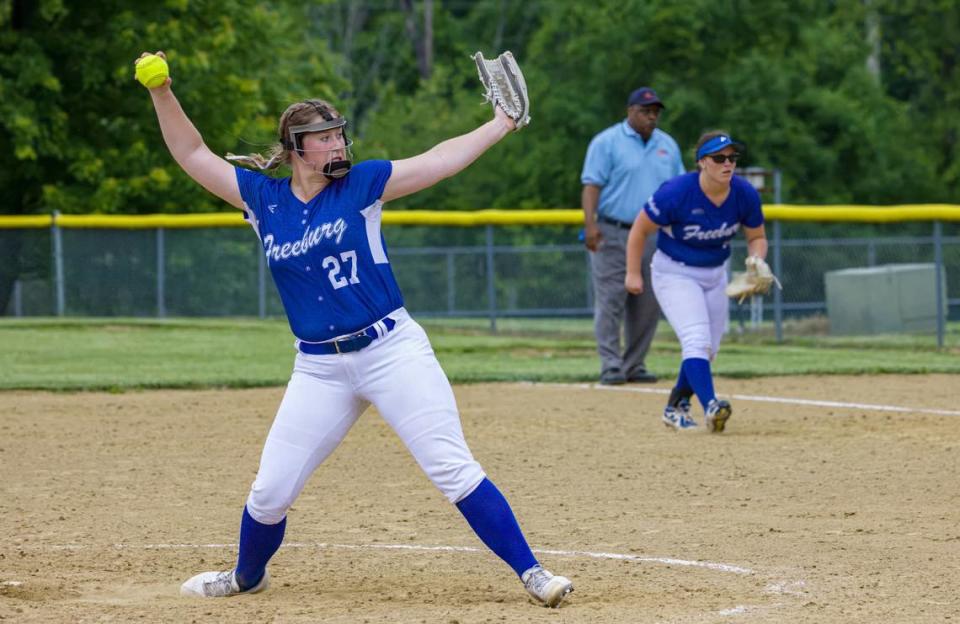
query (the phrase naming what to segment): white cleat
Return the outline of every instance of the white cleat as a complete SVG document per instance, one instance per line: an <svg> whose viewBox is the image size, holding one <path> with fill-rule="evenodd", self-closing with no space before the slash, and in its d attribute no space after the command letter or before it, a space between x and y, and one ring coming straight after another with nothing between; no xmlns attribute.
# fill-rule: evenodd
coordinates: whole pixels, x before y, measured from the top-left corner
<svg viewBox="0 0 960 624"><path fill-rule="evenodd" d="M556 576L538 565L524 572L521 579L528 593L548 607L558 607L565 597L574 590L572 581L562 576Z"/></svg>
<svg viewBox="0 0 960 624"><path fill-rule="evenodd" d="M234 571L215 571L202 573L195 576L183 583L180 590L181 596L210 598L217 597L224 597L242 594L252 594L266 590L269 586L269 574L265 571L264 575L260 582L252 588L241 591L236 581Z"/></svg>
<svg viewBox="0 0 960 624"><path fill-rule="evenodd" d="M662 418L663 423L668 427L680 431L692 431L698 429L698 424L690 414L690 404L688 399L682 399L675 408L668 405L665 409Z"/></svg>

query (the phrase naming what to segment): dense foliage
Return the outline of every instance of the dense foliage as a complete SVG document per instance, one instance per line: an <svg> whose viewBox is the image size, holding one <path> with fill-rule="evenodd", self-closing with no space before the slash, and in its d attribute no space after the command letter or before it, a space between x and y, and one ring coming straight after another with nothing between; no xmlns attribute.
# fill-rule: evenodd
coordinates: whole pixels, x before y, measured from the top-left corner
<svg viewBox="0 0 960 624"><path fill-rule="evenodd" d="M523 134L504 142L463 175L400 204L451 209L490 207L570 207L578 205L578 173L589 137L622 117L626 94L641 83L656 86L669 107L661 125L689 149L703 130L722 126L749 143L749 164L782 168L789 201L878 203L959 201L960 5L950 0L733 1L603 0L592 1L520 0L337 0L323 3L172 0L144 5L126 0L92 0L85 2L1 0L0 9L0 181L4 213L63 212L166 212L220 210L223 205L186 181L163 148L147 95L132 79L132 60L143 50L167 50L179 98L210 145L218 152L255 150L273 141L276 118L288 102L313 94L333 98L353 119L359 157L408 157L487 118L468 54L512 49L529 76L535 123Z"/></svg>

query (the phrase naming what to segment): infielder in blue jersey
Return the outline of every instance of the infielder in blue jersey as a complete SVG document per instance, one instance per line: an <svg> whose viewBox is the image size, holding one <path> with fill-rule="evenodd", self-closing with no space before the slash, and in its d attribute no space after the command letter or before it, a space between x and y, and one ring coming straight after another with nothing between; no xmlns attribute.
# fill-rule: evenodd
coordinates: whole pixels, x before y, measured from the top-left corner
<svg viewBox="0 0 960 624"><path fill-rule="evenodd" d="M473 457L465 441L452 389L421 326L408 314L392 271L381 229L383 203L423 190L461 171L515 128L515 122L497 107L493 119L467 134L442 142L423 154L397 161L373 160L352 164L345 119L327 101L309 99L289 106L279 120L279 141L268 156L227 157L262 170L287 165L293 174L277 178L237 167L210 151L184 112L167 82L150 91L164 139L176 162L200 185L242 211L258 236L294 334L297 353L291 378L263 448L259 469L242 513L238 559L234 570L201 573L182 584L181 594L211 598L259 592L268 587L267 563L282 543L288 511L315 469L334 451L363 411L372 404L397 433L431 481L457 507L480 539L515 571L530 594L548 606L557 606L573 588L571 581L542 569L528 545L507 501Z"/></svg>
<svg viewBox="0 0 960 624"><path fill-rule="evenodd" d="M679 430L695 429L698 425L691 415L689 398L695 393L704 408L706 427L710 432L722 432L732 412L729 402L717 398L712 379L711 362L715 357L728 322L728 300L725 294L731 240L742 226L746 237L749 256L765 258L768 249L759 194L749 183L733 175L742 145L723 132L709 132L701 137L696 148L697 171L677 177L665 183L646 202L632 228L628 239L626 289L632 293L642 292L645 286L641 271L644 242L649 234L659 230L651 268L652 287L661 308L681 343L682 361L678 377L663 414L664 423Z"/></svg>

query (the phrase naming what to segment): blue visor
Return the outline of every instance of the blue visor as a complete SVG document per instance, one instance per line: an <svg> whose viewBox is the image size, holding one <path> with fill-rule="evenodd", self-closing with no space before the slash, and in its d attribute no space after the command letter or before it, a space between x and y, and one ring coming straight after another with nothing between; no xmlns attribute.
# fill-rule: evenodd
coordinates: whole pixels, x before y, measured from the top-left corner
<svg viewBox="0 0 960 624"><path fill-rule="evenodd" d="M707 155L718 152L727 147L732 146L742 149L744 146L727 135L718 135L708 141L697 150L696 158L698 161Z"/></svg>

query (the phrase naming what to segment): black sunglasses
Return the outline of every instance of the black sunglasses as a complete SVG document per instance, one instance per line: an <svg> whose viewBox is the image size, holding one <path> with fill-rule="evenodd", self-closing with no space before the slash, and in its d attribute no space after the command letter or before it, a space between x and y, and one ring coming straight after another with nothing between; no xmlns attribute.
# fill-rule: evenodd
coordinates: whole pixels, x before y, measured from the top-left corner
<svg viewBox="0 0 960 624"><path fill-rule="evenodd" d="M721 154L714 154L706 156L711 159L718 164L723 164L726 160L733 164L736 164L741 154L735 153L727 155Z"/></svg>

